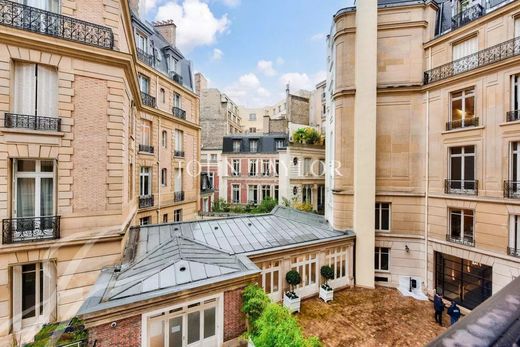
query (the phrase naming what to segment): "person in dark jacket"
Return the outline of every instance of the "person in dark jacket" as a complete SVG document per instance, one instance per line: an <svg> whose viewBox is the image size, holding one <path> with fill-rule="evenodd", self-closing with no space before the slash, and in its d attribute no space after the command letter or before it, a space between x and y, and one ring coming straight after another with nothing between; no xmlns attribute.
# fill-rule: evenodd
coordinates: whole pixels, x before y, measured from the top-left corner
<svg viewBox="0 0 520 347"><path fill-rule="evenodd" d="M447 312L450 317L451 323L451 325L455 324L459 319L461 315L461 312L455 301L452 301L451 306L449 307Z"/></svg>
<svg viewBox="0 0 520 347"><path fill-rule="evenodd" d="M444 310L444 305L442 297L439 293L439 291L436 291L433 302L435 314L435 320L441 327L442 325L442 314Z"/></svg>

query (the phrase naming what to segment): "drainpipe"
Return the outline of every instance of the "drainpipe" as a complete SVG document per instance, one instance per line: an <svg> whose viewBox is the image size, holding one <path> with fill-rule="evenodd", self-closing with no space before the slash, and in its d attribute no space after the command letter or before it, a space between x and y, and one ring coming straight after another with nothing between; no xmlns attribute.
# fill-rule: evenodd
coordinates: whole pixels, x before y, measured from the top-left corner
<svg viewBox="0 0 520 347"><path fill-rule="evenodd" d="M428 216L429 212L429 128L430 108L429 103L430 93L428 90L426 93L426 105L425 144L426 159L425 168L425 196L424 211L425 215L424 220L424 234L425 238L424 242L425 248L424 256L425 266L424 264L425 284L426 290L428 290L428 236L429 220ZM428 63L428 70L432 69L432 50L430 46L428 53L429 54Z"/></svg>
<svg viewBox="0 0 520 347"><path fill-rule="evenodd" d="M161 117L159 117L158 126L158 132L157 141L158 139L157 145L158 143L157 150L157 155L158 177L158 199L157 220L157 224L162 223L162 220L160 219L161 213L161 180L161 162L160 160L162 135L161 130ZM156 95L159 96L158 92Z"/></svg>

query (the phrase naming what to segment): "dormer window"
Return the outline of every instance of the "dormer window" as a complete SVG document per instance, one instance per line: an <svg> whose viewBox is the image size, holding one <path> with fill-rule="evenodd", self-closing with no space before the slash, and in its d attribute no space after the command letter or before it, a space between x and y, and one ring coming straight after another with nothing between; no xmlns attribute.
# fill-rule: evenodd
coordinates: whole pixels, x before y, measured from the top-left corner
<svg viewBox="0 0 520 347"><path fill-rule="evenodd" d="M139 32L136 32L136 45L137 49L143 51L144 53L148 53L148 38L143 34Z"/></svg>
<svg viewBox="0 0 520 347"><path fill-rule="evenodd" d="M168 64L168 70L169 72L173 72L177 73L177 68L178 60L176 59L171 55L169 56L168 57L168 61L167 66Z"/></svg>

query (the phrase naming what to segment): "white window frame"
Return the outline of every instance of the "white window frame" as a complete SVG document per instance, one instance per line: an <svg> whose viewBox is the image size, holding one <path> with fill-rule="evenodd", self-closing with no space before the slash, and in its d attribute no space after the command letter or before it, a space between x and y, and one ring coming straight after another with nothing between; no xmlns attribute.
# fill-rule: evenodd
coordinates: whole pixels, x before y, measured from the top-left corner
<svg viewBox="0 0 520 347"><path fill-rule="evenodd" d="M320 278L319 275L319 270L318 253L308 253L300 255L293 256L291 260L291 270L296 270L300 274L301 278L301 283L296 286L296 291L298 295L302 297L311 295L315 294L318 287ZM314 263L314 272L312 266Z"/></svg>
<svg viewBox="0 0 520 347"><path fill-rule="evenodd" d="M349 273L348 265L348 261L349 249L347 246L341 246L337 247L326 249L326 264L334 269L334 278L330 281L347 278ZM337 264L341 264L340 268Z"/></svg>
<svg viewBox="0 0 520 347"><path fill-rule="evenodd" d="M475 241L475 210L470 209L458 208L448 208L448 224L449 222L448 229L449 235L453 240L457 240L463 243L466 243L465 236L466 236L465 231L465 219L467 215L471 212L472 222L471 231L472 229L471 238L473 244ZM452 231L453 227L452 226L452 216L456 214L460 216L460 238L458 239L453 236Z"/></svg>
<svg viewBox="0 0 520 347"><path fill-rule="evenodd" d="M168 180L167 168L162 168L161 171L161 186L166 188Z"/></svg>
<svg viewBox="0 0 520 347"><path fill-rule="evenodd" d="M515 74L511 76L511 102L510 111L519 111L520 109L520 74ZM519 21L520 23L520 19L516 19Z"/></svg>
<svg viewBox="0 0 520 347"><path fill-rule="evenodd" d="M269 159L263 159L262 162L262 175L265 176L270 176L271 162Z"/></svg>
<svg viewBox="0 0 520 347"><path fill-rule="evenodd" d="M233 159L232 162L232 170L231 175L234 176L240 176L240 159Z"/></svg>
<svg viewBox="0 0 520 347"><path fill-rule="evenodd" d="M281 268L282 260L273 260L269 261L265 261L258 265L262 272L262 287L268 296L274 301L279 301L281 298L282 287ZM277 290L274 290L275 278L277 279ZM269 287L268 289L267 282L269 282Z"/></svg>
<svg viewBox="0 0 520 347"><path fill-rule="evenodd" d="M231 191L232 195L231 197L232 199L232 203L236 204L240 204L241 202L240 195L240 184L232 184L232 188ZM236 200L235 197L235 193L236 193L238 198Z"/></svg>
<svg viewBox="0 0 520 347"><path fill-rule="evenodd" d="M141 50L145 53L148 53L148 37L140 32L141 31L136 31L135 36L136 36L135 41L136 39L136 48L137 48Z"/></svg>
<svg viewBox="0 0 520 347"><path fill-rule="evenodd" d="M151 131L152 126L151 121L147 120L143 120L142 125L142 144L145 145L150 146L152 142L151 138L152 134L152 129Z"/></svg>
<svg viewBox="0 0 520 347"><path fill-rule="evenodd" d="M249 143L249 149L251 153L257 153L258 151L258 140L250 140Z"/></svg>
<svg viewBox="0 0 520 347"><path fill-rule="evenodd" d="M177 209L175 210L174 211L174 222L181 222L183 219L183 210L181 209Z"/></svg>
<svg viewBox="0 0 520 347"><path fill-rule="evenodd" d="M140 197L144 197L151 196L152 194L152 168L147 166L142 166L140 170L140 188L139 193ZM148 184L146 185L144 177L148 177ZM148 194L142 194L146 191L144 190L148 190Z"/></svg>
<svg viewBox="0 0 520 347"><path fill-rule="evenodd" d="M238 153L240 152L241 148L241 140L233 140L233 152Z"/></svg>
<svg viewBox="0 0 520 347"><path fill-rule="evenodd" d="M139 74L139 79L138 77L139 82L140 92L147 93L145 94L150 94L150 80L148 77L141 74ZM143 90L144 89L146 90Z"/></svg>
<svg viewBox="0 0 520 347"><path fill-rule="evenodd" d="M304 176L308 176L311 174L311 170L312 160L311 158L304 158L303 163L303 174Z"/></svg>
<svg viewBox="0 0 520 347"><path fill-rule="evenodd" d="M467 193L472 194L477 188L477 180L476 175L477 173L476 168L477 164L476 159L477 150L475 145L470 145L466 146L455 146L449 148L448 169L449 170L448 175L450 181L458 181L453 179L452 178L452 167L451 163L453 157L460 157L461 159L460 186L462 187L459 189L454 189L450 188L451 191L456 192L463 194ZM465 168L465 157L473 157L473 180L466 181L465 178L466 169ZM465 182L470 182L473 181L475 188L473 189L465 189ZM461 148L461 154L453 154L452 151L457 148ZM466 147L473 147L473 153L466 153Z"/></svg>
<svg viewBox="0 0 520 347"><path fill-rule="evenodd" d="M20 114L51 117L58 117L58 72L57 67L40 64L17 61L14 64L14 70L13 111ZM26 72L24 68L31 67L32 70L30 76ZM52 80L53 89L46 85ZM30 77L30 81L26 79Z"/></svg>
<svg viewBox="0 0 520 347"><path fill-rule="evenodd" d="M179 129L175 129L174 136L175 147L175 151L183 151L184 145L184 133L183 131Z"/></svg>
<svg viewBox="0 0 520 347"><path fill-rule="evenodd" d="M183 191L183 186L184 172L183 168L175 168L174 171L174 192L178 193Z"/></svg>
<svg viewBox="0 0 520 347"><path fill-rule="evenodd" d="M163 130L162 133L161 142L162 140L162 147L166 149L168 146L167 147L168 141L168 134L166 130Z"/></svg>
<svg viewBox="0 0 520 347"><path fill-rule="evenodd" d="M386 273L390 272L391 266L391 258L390 256L391 252L391 248L387 247L377 247L376 245L375 250L375 255L378 256L379 262L379 267L375 267L375 263L374 266L374 268L376 272L386 272ZM388 269L382 269L381 266L381 257L383 253L382 249L386 249L387 251L388 259L387 266L388 264Z"/></svg>
<svg viewBox="0 0 520 347"><path fill-rule="evenodd" d="M520 257L520 215L511 214L510 217L509 235L508 242L508 246L510 250L509 254L513 256Z"/></svg>
<svg viewBox="0 0 520 347"><path fill-rule="evenodd" d="M450 95L450 120L451 122L455 121L453 117L453 103L460 100L462 109L461 108L462 113L461 124L461 128L463 128L473 124L473 120L476 116L476 98L475 87L469 87L464 89L451 92ZM470 99L468 98L473 98L473 103L474 111L472 116L468 117L466 115L466 99ZM454 94L456 94L461 92L461 96L454 97ZM467 126L465 123L467 119L471 123Z"/></svg>
<svg viewBox="0 0 520 347"><path fill-rule="evenodd" d="M257 176L258 174L258 164L257 159L250 159L249 162L249 173L248 171L249 176Z"/></svg>
<svg viewBox="0 0 520 347"><path fill-rule="evenodd" d="M271 198L272 196L271 192L272 190L271 185L267 185L263 184L265 185L261 185L261 201L265 200L263 199Z"/></svg>
<svg viewBox="0 0 520 347"><path fill-rule="evenodd" d="M259 197L258 185L248 185L248 203L258 204L260 200ZM256 199L254 199L255 191L256 193Z"/></svg>
<svg viewBox="0 0 520 347"><path fill-rule="evenodd" d="M375 230L379 232L389 232L391 229L391 203L387 202L376 202L375 211L376 217L378 220L379 224L379 228L376 226ZM388 229L384 229L382 228L383 220L383 210L386 210L385 209L389 210L388 211ZM388 207L387 208L382 205L388 205Z"/></svg>
<svg viewBox="0 0 520 347"><path fill-rule="evenodd" d="M182 109L182 98L180 94L176 93L174 95L174 106L180 109Z"/></svg>

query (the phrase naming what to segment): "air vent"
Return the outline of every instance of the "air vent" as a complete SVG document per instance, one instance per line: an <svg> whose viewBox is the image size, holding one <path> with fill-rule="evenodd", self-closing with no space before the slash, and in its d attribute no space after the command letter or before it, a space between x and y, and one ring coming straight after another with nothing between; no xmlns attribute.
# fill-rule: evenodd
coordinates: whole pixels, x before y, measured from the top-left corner
<svg viewBox="0 0 520 347"><path fill-rule="evenodd" d="M215 225L214 230L218 230L218 226L216 226Z"/></svg>
<svg viewBox="0 0 520 347"><path fill-rule="evenodd" d="M186 271L186 267L185 266L181 266L183 267L180 267L179 271L182 272Z"/></svg>

